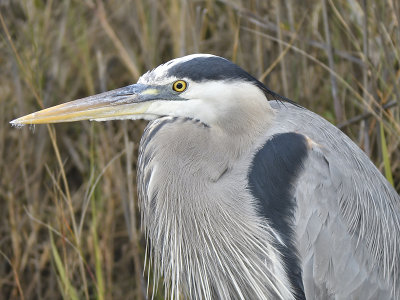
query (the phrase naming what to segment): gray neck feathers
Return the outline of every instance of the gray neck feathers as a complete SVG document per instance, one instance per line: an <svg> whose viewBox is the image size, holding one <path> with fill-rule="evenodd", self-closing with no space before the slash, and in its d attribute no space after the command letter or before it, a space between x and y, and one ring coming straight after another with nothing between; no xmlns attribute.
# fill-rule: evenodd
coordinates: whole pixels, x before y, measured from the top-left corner
<svg viewBox="0 0 400 300"><path fill-rule="evenodd" d="M292 299L280 254L276 249L276 244L279 239L269 225L256 212L254 200L247 190L247 169L250 163L249 153L255 146L261 128L269 124L254 124L254 136L238 134L227 134L223 129L205 125L190 119L168 118L159 119L149 124L142 139L139 162L138 185L143 227L150 246L149 266L154 269L155 283L159 276L163 276L166 290L171 299L178 299L181 292L190 299ZM243 139L243 143L234 143L235 139ZM248 145L239 149L236 144Z"/></svg>

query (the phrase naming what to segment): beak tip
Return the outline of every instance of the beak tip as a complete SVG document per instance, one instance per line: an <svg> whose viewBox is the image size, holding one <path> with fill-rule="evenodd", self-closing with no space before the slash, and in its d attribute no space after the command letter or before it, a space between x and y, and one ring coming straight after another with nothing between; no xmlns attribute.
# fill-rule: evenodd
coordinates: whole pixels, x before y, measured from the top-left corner
<svg viewBox="0 0 400 300"><path fill-rule="evenodd" d="M17 118L19 119L15 119L9 122L13 128L14 127L20 128L26 125L26 123L21 120L23 118Z"/></svg>

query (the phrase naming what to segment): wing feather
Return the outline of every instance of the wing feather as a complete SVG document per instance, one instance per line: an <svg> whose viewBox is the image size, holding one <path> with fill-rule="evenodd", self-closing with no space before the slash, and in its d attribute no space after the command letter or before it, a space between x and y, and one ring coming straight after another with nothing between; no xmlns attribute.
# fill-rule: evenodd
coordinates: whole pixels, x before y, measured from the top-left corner
<svg viewBox="0 0 400 300"><path fill-rule="evenodd" d="M302 173L296 184L295 198L297 206L295 226L298 250L302 261L303 281L307 299L399 299L400 261L400 197L366 155L342 132L324 119L309 111L286 103L283 105L273 101L271 105L277 112L276 124L271 128L268 134L273 135L286 132L294 132L304 135L309 141L310 152Z"/></svg>

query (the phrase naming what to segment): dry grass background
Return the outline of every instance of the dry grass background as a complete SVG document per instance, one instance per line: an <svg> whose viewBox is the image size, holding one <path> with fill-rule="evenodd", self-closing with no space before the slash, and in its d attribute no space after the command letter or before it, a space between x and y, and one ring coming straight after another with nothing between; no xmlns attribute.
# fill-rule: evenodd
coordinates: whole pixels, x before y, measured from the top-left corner
<svg viewBox="0 0 400 300"><path fill-rule="evenodd" d="M140 74L174 57L200 52L216 54L232 60L262 80L273 90L318 113L338 125L363 148L386 177L400 190L400 84L400 8L397 0L370 1L366 0L249 1L179 0L97 0L46 0L0 0L0 278L0 299L143 299L147 279L142 278L145 248L137 215L135 177L137 148L145 122L120 121L101 123L84 122L18 129L13 128L7 123L16 117L59 103L136 82ZM155 298L163 298L161 289Z"/></svg>

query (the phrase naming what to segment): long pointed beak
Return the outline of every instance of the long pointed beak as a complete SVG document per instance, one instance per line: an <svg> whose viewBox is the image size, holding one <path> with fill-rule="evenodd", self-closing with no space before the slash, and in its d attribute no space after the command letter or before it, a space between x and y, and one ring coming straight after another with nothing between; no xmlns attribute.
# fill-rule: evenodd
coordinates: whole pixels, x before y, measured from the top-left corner
<svg viewBox="0 0 400 300"><path fill-rule="evenodd" d="M12 125L21 126L28 124L38 124L51 123L68 122L84 120L96 120L127 119L133 119L142 118L151 119L151 116L145 116L147 109L150 105L152 100L156 99L159 92L155 87L142 84L134 84L125 87L99 94L69 102L52 107L21 117L10 122Z"/></svg>

